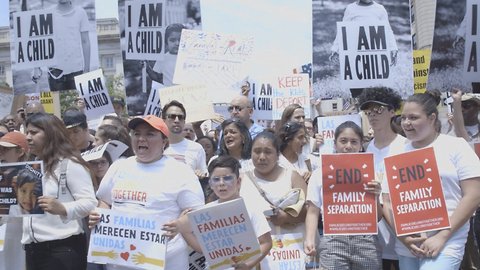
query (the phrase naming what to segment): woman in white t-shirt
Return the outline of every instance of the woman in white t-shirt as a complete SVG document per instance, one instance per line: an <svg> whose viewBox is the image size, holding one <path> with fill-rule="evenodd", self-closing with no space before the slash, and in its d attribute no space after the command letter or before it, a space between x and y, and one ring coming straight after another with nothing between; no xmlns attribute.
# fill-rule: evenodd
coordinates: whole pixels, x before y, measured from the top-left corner
<svg viewBox="0 0 480 270"><path fill-rule="evenodd" d="M468 221L477 207L480 203L480 161L464 139L444 135L439 133L439 125L437 105L440 101L440 96L427 92L422 94L415 94L407 99L403 107L401 124L408 140L404 151L409 151L429 147L433 147L442 183L448 213L450 217L451 228L430 232L426 236L411 235L399 237L404 246L397 243L396 250L400 260L400 269L419 269L423 270L432 269L438 270L445 269L458 269L462 260L469 227Z"/></svg>
<svg viewBox="0 0 480 270"><path fill-rule="evenodd" d="M163 155L163 151L166 145L169 132L168 128L161 118L151 115L141 118L134 118L129 123L129 128L131 128L132 144L136 156L118 160L112 164L103 179L98 190L99 207L134 213L158 216L165 220L173 221L179 218L184 210L197 208L204 205L203 193L197 177L189 166L174 159ZM173 238L167 243L166 264L165 270L188 269L188 249L185 240L169 226L164 225L165 235ZM91 212L89 224L92 228L98 222L100 217L97 212ZM136 268L107 265L107 269L136 269ZM128 194L142 194L142 196L132 196Z"/></svg>
<svg viewBox="0 0 480 270"><path fill-rule="evenodd" d="M307 138L305 129L304 125L296 122L286 122L283 126L279 128L277 136L279 137L280 146L279 165L285 168L295 171L303 177L307 183L311 175L311 166L307 165L306 158L302 153L302 149L307 143Z"/></svg>

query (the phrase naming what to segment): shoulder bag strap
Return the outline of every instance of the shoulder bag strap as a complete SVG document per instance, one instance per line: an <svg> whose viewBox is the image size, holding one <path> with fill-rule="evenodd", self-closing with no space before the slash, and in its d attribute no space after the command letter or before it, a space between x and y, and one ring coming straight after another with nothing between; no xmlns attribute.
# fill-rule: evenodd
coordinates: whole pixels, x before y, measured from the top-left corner
<svg viewBox="0 0 480 270"><path fill-rule="evenodd" d="M274 204L270 201L266 195L266 193L258 184L256 180L256 176L255 176L253 171L246 172L251 181L257 189L262 197L271 205L274 206L276 205Z"/></svg>

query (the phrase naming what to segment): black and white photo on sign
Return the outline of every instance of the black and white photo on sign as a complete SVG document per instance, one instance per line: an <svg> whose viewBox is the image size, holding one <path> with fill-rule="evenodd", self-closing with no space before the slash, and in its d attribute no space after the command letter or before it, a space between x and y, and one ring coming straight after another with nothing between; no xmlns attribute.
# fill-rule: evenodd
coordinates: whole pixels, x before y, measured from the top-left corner
<svg viewBox="0 0 480 270"><path fill-rule="evenodd" d="M99 65L98 56L98 49L95 18L95 0L26 0L20 1L10 0L11 24L11 51L13 82L13 87L16 95L41 92L71 90L75 89L74 77L88 71L97 69Z"/></svg>
<svg viewBox="0 0 480 270"><path fill-rule="evenodd" d="M313 1L313 93L316 98L331 98L340 97L345 98L356 97L364 87L379 86L391 87L405 97L413 93L412 52L410 20L410 6L408 0L357 0L336 0L334 1Z"/></svg>
<svg viewBox="0 0 480 270"><path fill-rule="evenodd" d="M455 87L460 89L465 92L469 92L480 93L480 63L478 59L480 39L480 22L479 18L480 12L480 1L476 0L461 0L452 5L450 1L444 0L437 0L437 4L434 35L427 89L437 89L443 92L448 91Z"/></svg>
<svg viewBox="0 0 480 270"><path fill-rule="evenodd" d="M123 60L125 85L128 111L128 115L144 115L148 109L147 105L152 89L159 89L173 85L173 77L182 29L201 29L200 6L200 0L118 0L120 32Z"/></svg>

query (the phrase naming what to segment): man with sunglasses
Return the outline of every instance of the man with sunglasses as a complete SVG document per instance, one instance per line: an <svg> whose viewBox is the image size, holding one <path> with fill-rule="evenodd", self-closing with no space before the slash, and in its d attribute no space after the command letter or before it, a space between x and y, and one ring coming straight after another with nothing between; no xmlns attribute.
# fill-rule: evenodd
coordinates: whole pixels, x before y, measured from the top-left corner
<svg viewBox="0 0 480 270"><path fill-rule="evenodd" d="M252 140L256 137L256 135L263 131L264 129L263 127L257 124L251 119L253 114L253 107L250 101L247 96L241 95L234 98L230 103L228 110L232 119L236 119L242 122L246 125L249 130Z"/></svg>
<svg viewBox="0 0 480 270"><path fill-rule="evenodd" d="M402 99L393 89L384 87L373 87L364 89L358 98L360 107L367 117L370 125L373 130L373 138L368 144L364 146L366 152L373 153L375 165L375 179L381 183L383 204L389 204L389 195L383 191L388 191L388 187L385 175L384 157L402 152L406 139L395 132L392 126L392 122L395 116L395 111L400 108ZM379 223L379 241L382 248L382 259L383 269L399 269L398 257L395 251L395 247L396 237L392 226L393 222L390 213L384 213L384 218Z"/></svg>
<svg viewBox="0 0 480 270"><path fill-rule="evenodd" d="M174 158L190 166L197 176L201 178L207 175L206 158L205 151L201 145L191 140L185 139L183 131L185 125L186 113L185 107L179 102L174 100L164 105L162 112L162 117L169 129L169 137L168 135L169 146L165 149L164 154Z"/></svg>

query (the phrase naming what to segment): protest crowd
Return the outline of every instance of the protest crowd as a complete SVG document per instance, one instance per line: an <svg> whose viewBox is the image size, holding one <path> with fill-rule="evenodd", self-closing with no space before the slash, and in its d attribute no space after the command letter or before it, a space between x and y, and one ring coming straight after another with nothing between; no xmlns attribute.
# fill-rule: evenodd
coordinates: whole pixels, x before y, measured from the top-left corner
<svg viewBox="0 0 480 270"><path fill-rule="evenodd" d="M386 12L397 4L368 0L345 1L345 10L331 3L325 5L339 13L334 31L323 36L333 37L330 45L314 49L327 63L308 63L290 73L274 74L275 80L268 82L255 77L257 70L247 64L253 57L254 38L197 31L202 26L199 1L187 1L187 14L172 1L120 1L120 34L123 46L124 94L110 93L101 69L93 61L95 36L89 24L95 21L94 7L73 1L42 1L41 8L25 0L10 4L19 10L11 11L13 40L15 89L33 87L38 95L43 81L48 94L14 103L9 113L0 116L0 270L101 270L154 269L177 270L228 269L429 270L480 269L480 98L475 46L478 36L468 21L476 21L478 1L469 0L452 49L465 48L465 76L445 88L430 87L418 92L412 76L412 35L399 35L398 17ZM332 111L322 111L323 96L314 95L319 86L311 73L319 64L336 71L322 78L327 96L342 92L350 97ZM33 59L21 44L46 44L41 59ZM450 79L431 66L432 78ZM68 96L53 106L56 94ZM210 97L229 100L213 102ZM450 71L452 78L461 73Z"/></svg>

